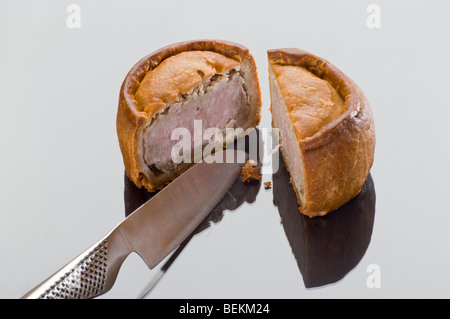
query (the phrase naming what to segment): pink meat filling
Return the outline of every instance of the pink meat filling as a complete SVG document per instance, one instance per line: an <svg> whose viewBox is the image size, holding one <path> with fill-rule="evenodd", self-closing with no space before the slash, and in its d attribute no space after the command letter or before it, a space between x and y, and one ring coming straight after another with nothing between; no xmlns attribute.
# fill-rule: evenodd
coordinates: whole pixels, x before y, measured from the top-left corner
<svg viewBox="0 0 450 319"><path fill-rule="evenodd" d="M271 86L270 84L273 120L275 127L279 129L279 134L281 147L284 153L285 158L290 159L285 163L291 175L294 185L303 202L305 196L303 167L299 145L291 122L288 116L285 104L275 77L272 71L270 72Z"/></svg>
<svg viewBox="0 0 450 319"><path fill-rule="evenodd" d="M194 129L194 120L201 120L202 136L207 128L216 128L223 130L227 127L241 127L245 129L248 124L248 118L250 110L242 76L238 72L234 72L227 76L223 76L217 75L213 77L208 85L197 88L187 97L183 97L182 101L173 103L162 113L158 114L146 131L144 138L144 159L151 170L155 173L171 173L176 170L171 155L172 149L180 140L172 140L172 132L178 128L185 128L190 131L191 141L191 147L193 147ZM203 147L210 142L205 139L199 147ZM194 149L190 152L194 155Z"/></svg>

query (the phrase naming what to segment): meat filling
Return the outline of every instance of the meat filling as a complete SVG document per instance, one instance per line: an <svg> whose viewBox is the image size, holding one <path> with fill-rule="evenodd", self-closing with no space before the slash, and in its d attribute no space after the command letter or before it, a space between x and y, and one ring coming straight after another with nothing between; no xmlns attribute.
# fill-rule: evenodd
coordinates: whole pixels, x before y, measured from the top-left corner
<svg viewBox="0 0 450 319"><path fill-rule="evenodd" d="M296 136L286 110L278 84L273 72L270 72L271 103L274 125L280 130L279 135L280 140L279 141L282 147L284 157L292 160L285 162L291 176L291 179L298 194L303 202L305 201L305 197L303 169L302 158Z"/></svg>
<svg viewBox="0 0 450 319"><path fill-rule="evenodd" d="M178 128L185 128L190 132L192 161L197 148L203 148L211 141L207 139L202 141L201 145L194 145L194 124L194 120L201 120L202 138L206 129L211 128L218 128L223 133L227 127L238 128L247 128L250 109L243 78L239 71L233 69L226 75L216 74L207 81L194 88L192 92L188 94L180 95L179 100L168 105L163 112L157 114L145 131L144 142L144 158L146 163L155 175L168 174L175 174L178 170L172 159L172 150L180 140L172 139L172 132ZM200 132L195 132L198 136Z"/></svg>

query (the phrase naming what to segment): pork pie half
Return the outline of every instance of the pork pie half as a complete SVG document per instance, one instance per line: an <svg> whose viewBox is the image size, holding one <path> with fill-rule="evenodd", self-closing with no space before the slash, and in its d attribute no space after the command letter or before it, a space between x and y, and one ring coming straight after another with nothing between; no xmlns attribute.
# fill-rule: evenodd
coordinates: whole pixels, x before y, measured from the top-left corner
<svg viewBox="0 0 450 319"><path fill-rule="evenodd" d="M173 161L172 150L179 140L173 138L172 133L177 127L189 130L192 140L195 134L194 127L202 129L200 143L190 143L191 151L187 154L199 154L195 148L202 149L209 141L203 139L203 134L207 128L217 128L224 133L227 128L241 128L247 132L260 123L261 95L255 62L248 49L232 42L209 40L199 40L179 43L165 47L141 59L128 73L121 87L117 119L117 132L127 175L138 187L144 187L149 191L158 190L185 171L192 163ZM194 126L194 120L202 125ZM224 145L232 141L224 140ZM241 136L232 136L233 140ZM192 162L199 160L192 158Z"/></svg>
<svg viewBox="0 0 450 319"><path fill-rule="evenodd" d="M279 129L280 149L297 196L301 213L310 217L326 214L338 208L356 196L361 190L373 164L375 147L375 133L373 117L368 101L358 86L348 77L326 60L299 49L277 49L268 51L272 122L272 126Z"/></svg>

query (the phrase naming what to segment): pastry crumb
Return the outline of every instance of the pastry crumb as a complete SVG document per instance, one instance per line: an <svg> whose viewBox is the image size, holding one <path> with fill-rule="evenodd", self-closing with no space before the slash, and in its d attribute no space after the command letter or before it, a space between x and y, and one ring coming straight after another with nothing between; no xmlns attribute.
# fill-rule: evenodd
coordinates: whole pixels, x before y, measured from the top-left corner
<svg viewBox="0 0 450 319"><path fill-rule="evenodd" d="M272 186L272 184L269 180L268 182L264 182L264 185L265 189L270 189Z"/></svg>
<svg viewBox="0 0 450 319"><path fill-rule="evenodd" d="M251 160L248 160L242 168L241 171L241 178L242 182L246 182L248 180L259 180L261 179L260 168L257 164L257 163Z"/></svg>

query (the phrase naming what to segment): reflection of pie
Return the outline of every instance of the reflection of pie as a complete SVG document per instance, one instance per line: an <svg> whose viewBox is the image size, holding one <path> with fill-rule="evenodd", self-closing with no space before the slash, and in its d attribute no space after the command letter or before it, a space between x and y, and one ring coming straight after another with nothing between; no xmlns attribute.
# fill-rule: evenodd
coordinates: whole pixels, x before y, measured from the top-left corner
<svg viewBox="0 0 450 319"><path fill-rule="evenodd" d="M354 82L326 60L299 49L268 50L271 101L272 125L280 130L281 151L300 205L300 212L311 217L326 214L340 207L359 193L368 175L374 159L375 133L373 118L369 104L362 92Z"/></svg>
<svg viewBox="0 0 450 319"><path fill-rule="evenodd" d="M193 162L201 159L193 156L202 153L202 149L216 136L223 136L224 140L217 140L217 144L221 146L241 136L245 130L256 127L260 120L261 96L255 63L247 48L230 42L220 41L201 40L180 43L160 49L139 61L130 71L126 77L121 88L117 120L117 130L127 175L138 187L144 187L151 192L159 189L185 171ZM183 148L173 149L186 135L191 138ZM184 160L180 163L174 162L172 152L176 149ZM231 128L242 128L243 131L235 130L236 135L224 133ZM190 134L173 136L173 132L180 128L185 129L178 132ZM194 136L200 137L196 142L194 144ZM219 129L206 132L205 129Z"/></svg>

